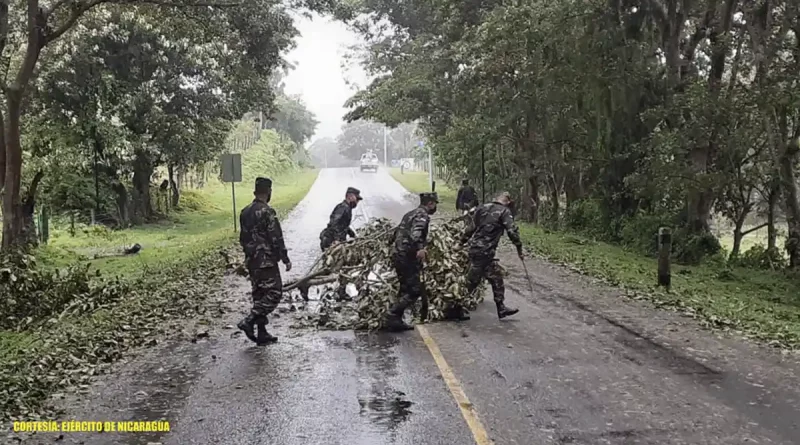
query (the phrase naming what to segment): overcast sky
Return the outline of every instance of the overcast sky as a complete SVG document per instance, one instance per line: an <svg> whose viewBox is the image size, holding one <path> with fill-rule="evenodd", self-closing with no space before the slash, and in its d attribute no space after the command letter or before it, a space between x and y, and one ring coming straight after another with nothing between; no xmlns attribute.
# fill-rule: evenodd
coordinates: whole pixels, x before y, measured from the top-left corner
<svg viewBox="0 0 800 445"><path fill-rule="evenodd" d="M286 56L287 60L297 66L285 81L287 93L300 95L308 108L313 112L320 123L312 140L327 136L334 137L338 135L343 122L342 117L347 111L344 107L344 103L354 92L355 86L348 85L345 80L362 86L366 85L367 78L363 70L358 66L343 67L348 47L361 42L360 37L349 30L341 23L315 15L311 20L301 17L296 18L296 26L301 34L297 41L297 47Z"/></svg>

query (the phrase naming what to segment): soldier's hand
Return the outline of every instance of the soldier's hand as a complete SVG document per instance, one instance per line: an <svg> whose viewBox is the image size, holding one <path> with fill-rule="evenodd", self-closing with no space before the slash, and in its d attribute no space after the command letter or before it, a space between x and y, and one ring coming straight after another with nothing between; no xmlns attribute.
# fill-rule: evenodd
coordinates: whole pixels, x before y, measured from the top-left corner
<svg viewBox="0 0 800 445"><path fill-rule="evenodd" d="M423 261L426 259L427 251L424 249L422 249L417 252L416 256L418 260Z"/></svg>
<svg viewBox="0 0 800 445"><path fill-rule="evenodd" d="M524 258L524 255L523 251L522 246L517 246L517 253L519 258L522 259Z"/></svg>
<svg viewBox="0 0 800 445"><path fill-rule="evenodd" d="M285 264L285 268L286 272L287 272L291 271L292 265L291 261L288 261L283 264Z"/></svg>

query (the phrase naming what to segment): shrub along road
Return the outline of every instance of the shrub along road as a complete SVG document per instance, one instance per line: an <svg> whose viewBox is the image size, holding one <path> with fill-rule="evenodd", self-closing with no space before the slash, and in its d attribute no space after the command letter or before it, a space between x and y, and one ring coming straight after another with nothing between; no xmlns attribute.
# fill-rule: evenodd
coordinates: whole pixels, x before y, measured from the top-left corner
<svg viewBox="0 0 800 445"><path fill-rule="evenodd" d="M248 307L247 282L231 275L225 278L226 295L216 327L195 341L164 344L119 367L113 378L101 378L85 395L64 400L68 418L99 420L169 420L172 428L168 434L66 434L63 443L266 444L488 444L628 444L720 444L759 443L792 444L799 435L796 381L800 374L793 357L735 340L717 337L692 320L620 297L620 291L541 260L528 260L533 289L529 288L518 260L502 252L510 273L507 300L522 311L512 319L499 322L489 301L481 305L468 323L435 323L404 334L298 331L289 328L288 302L272 325L281 342L266 348L251 346L231 328ZM415 204L386 172L362 174L352 169L324 169L304 200L283 223L295 268L287 278L303 274L318 254L317 236L332 208L350 184L360 188L365 198L357 213L356 227L368 217L386 216L396 220ZM35 443L48 443L57 437L40 433Z"/></svg>

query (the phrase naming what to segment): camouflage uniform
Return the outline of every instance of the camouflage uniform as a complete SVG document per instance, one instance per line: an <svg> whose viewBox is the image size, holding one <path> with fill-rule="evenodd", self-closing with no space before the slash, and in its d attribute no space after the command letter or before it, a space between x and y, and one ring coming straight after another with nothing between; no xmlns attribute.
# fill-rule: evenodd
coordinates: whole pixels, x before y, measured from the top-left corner
<svg viewBox="0 0 800 445"><path fill-rule="evenodd" d="M478 205L477 195L474 188L468 184L466 180L462 184L461 188L458 190L456 202L456 210L459 211L465 212L474 207Z"/></svg>
<svg viewBox="0 0 800 445"><path fill-rule="evenodd" d="M352 210L356 205L349 203L346 198L335 207L330 216L328 225L324 228L320 234L320 247L323 252L332 246L336 242L345 242L349 235L351 239L357 236L350 226L352 219ZM349 297L346 292L346 287L343 282L339 287L338 292L338 296L339 300L345 300ZM346 196L350 194L354 195L358 202L362 200L359 190L353 187L348 187L346 191ZM300 294L305 301L309 300L308 295L309 287L304 285L299 287Z"/></svg>
<svg viewBox="0 0 800 445"><path fill-rule="evenodd" d="M398 277L400 287L396 303L390 308L387 321L387 327L391 330L403 330L411 328L402 321L403 313L408 307L414 304L424 291L423 285L421 281L422 263L416 256L419 251L426 248L431 212L424 206L429 202L439 202L436 193L422 193L421 198L421 205L415 209L405 214L395 232L393 244L392 260Z"/></svg>
<svg viewBox="0 0 800 445"><path fill-rule="evenodd" d="M251 340L264 343L264 339L274 341L275 338L266 333L265 326L268 322L267 316L275 310L282 298L282 281L278 263L290 264L280 223L276 212L263 200L257 198L240 212L240 244L243 248L252 286L253 307L247 318L239 323L239 327L246 333ZM256 181L256 192L271 188L271 180L259 177ZM260 338L258 341L251 337L253 323L258 325Z"/></svg>
<svg viewBox="0 0 800 445"><path fill-rule="evenodd" d="M500 239L504 231L520 253L522 247L520 236L509 207L499 202L491 202L478 207L474 214L473 224L468 226L462 241L469 241L469 248L468 255L471 262L467 280L468 292L474 292L485 277L492 287L493 296L500 318L517 313L516 309L507 308L504 303L504 290L503 274L495 254Z"/></svg>
<svg viewBox="0 0 800 445"><path fill-rule="evenodd" d="M350 227L352 219L352 211L353 207L346 199L336 206L330 216L329 222L327 226L320 234L320 246L322 251L326 250L335 242L342 242L346 241L347 237L355 238L356 234ZM354 187L349 187L345 194L354 194L359 201L361 200L360 191Z"/></svg>

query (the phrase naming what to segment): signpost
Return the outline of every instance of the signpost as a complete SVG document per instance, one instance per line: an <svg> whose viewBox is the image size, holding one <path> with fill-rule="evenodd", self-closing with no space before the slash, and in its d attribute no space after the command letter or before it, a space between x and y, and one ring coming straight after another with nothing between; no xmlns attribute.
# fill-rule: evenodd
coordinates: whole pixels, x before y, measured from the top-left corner
<svg viewBox="0 0 800 445"><path fill-rule="evenodd" d="M222 178L223 182L229 182L232 186L232 196L233 214L234 232L237 232L237 225L236 221L237 217L236 213L235 190L235 182L242 182L242 175L241 154L237 153L227 153L221 155L221 164Z"/></svg>
<svg viewBox="0 0 800 445"><path fill-rule="evenodd" d="M434 187L433 170L433 166L432 151L430 146L428 146L428 157L429 183L431 187L432 192ZM419 141L419 147L424 147L425 145L424 141Z"/></svg>
<svg viewBox="0 0 800 445"><path fill-rule="evenodd" d="M386 126L384 126L383 137L384 141L383 145L384 151L384 163L386 168L388 168L389 167L387 147L387 130Z"/></svg>

